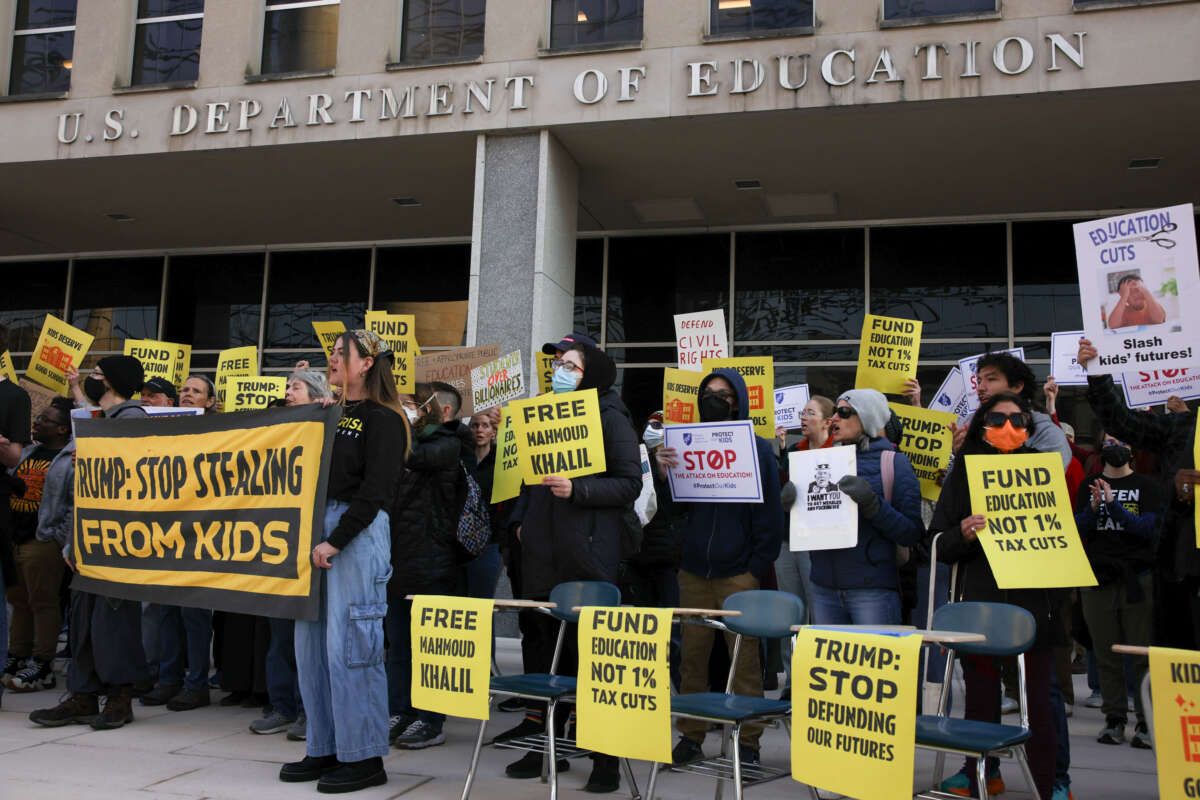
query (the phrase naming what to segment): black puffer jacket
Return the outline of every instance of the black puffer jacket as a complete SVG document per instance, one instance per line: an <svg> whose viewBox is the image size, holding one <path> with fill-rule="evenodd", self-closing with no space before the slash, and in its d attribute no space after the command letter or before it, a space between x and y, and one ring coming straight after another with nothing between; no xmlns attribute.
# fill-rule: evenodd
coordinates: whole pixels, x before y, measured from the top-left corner
<svg viewBox="0 0 1200 800"><path fill-rule="evenodd" d="M455 433L441 426L418 436L399 479L395 502L391 512L391 553L393 572L388 588L389 599L399 599L406 594L425 591L436 584L453 580L457 573L457 527L461 509L458 500L460 440Z"/></svg>
<svg viewBox="0 0 1200 800"><path fill-rule="evenodd" d="M541 486L524 488L511 518L511 524L521 524L522 592L526 598L547 597L556 584L573 580L595 580L617 582L623 512L637 498L641 488L641 473L638 443L631 416L617 394L611 389L616 377L616 368L610 358L598 349L588 348L585 353L585 371L578 390L597 388L605 451L606 472L573 479L573 493L569 499L555 498L549 489Z"/></svg>

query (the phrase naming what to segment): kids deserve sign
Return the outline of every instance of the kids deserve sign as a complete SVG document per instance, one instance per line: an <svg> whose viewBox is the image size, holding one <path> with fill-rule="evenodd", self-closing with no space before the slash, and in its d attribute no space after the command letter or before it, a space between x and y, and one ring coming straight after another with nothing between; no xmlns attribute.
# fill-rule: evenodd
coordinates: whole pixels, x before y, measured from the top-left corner
<svg viewBox="0 0 1200 800"><path fill-rule="evenodd" d="M667 473L673 499L678 502L761 503L763 498L757 447L753 428L748 420L664 426L664 446L677 450L679 462Z"/></svg>
<svg viewBox="0 0 1200 800"><path fill-rule="evenodd" d="M45 318L43 327L26 371L26 378L56 392L67 397L68 389L65 373L72 368L78 369L94 340L93 336L48 313Z"/></svg>
<svg viewBox="0 0 1200 800"><path fill-rule="evenodd" d="M704 376L703 372L665 367L664 372L663 403L664 425L699 423L698 404L698 388Z"/></svg>
<svg viewBox="0 0 1200 800"><path fill-rule="evenodd" d="M1193 209L1191 203L1075 224L1074 231L1084 329L1099 353L1087 366L1091 374L1114 374L1143 368L1154 369L1200 365L1200 318L1191 312L1200 305L1200 270L1198 266Z"/></svg>
<svg viewBox="0 0 1200 800"><path fill-rule="evenodd" d="M855 387L860 388L872 388L886 394L901 394L908 379L915 378L923 323L916 320L886 317L867 314L864 319L860 340L860 350Z"/></svg>

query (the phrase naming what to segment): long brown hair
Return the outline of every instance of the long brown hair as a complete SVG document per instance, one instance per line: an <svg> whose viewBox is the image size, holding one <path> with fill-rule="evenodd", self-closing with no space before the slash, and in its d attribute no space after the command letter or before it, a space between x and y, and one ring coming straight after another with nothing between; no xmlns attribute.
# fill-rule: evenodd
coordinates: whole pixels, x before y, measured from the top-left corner
<svg viewBox="0 0 1200 800"><path fill-rule="evenodd" d="M348 364L349 360L347 355L352 347L361 359L373 358L373 363L365 376L364 383L367 396L370 400L395 412L401 419L405 429L407 444L405 456L412 445L412 432L407 416L401 403L392 370L393 357L390 351L374 356L362 345L353 331L347 330L340 338L343 351L343 364L344 384L349 382ZM348 387L343 384L340 403L345 406Z"/></svg>

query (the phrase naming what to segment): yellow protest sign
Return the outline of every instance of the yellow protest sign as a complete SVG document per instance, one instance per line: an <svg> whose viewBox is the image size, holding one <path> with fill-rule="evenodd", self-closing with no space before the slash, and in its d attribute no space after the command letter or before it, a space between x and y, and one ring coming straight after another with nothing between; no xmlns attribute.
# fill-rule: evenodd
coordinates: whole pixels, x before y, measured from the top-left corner
<svg viewBox="0 0 1200 800"><path fill-rule="evenodd" d="M972 514L984 514L987 526L977 534L1000 589L1039 588L1066 588L1098 585L1075 525L1061 458L1057 453L969 455L964 457L971 499Z"/></svg>
<svg viewBox="0 0 1200 800"><path fill-rule="evenodd" d="M550 355L540 352L535 352L535 361L538 379L538 394L546 394L552 392L552 380L554 368L552 364L555 359L555 355Z"/></svg>
<svg viewBox="0 0 1200 800"><path fill-rule="evenodd" d="M494 446L497 450L494 470L493 487L490 503L495 504L519 496L522 480L518 458L516 433L513 424L511 411L505 408Z"/></svg>
<svg viewBox="0 0 1200 800"><path fill-rule="evenodd" d="M367 311L365 320L367 329L377 334L387 342L393 354L393 373L396 380L397 390L402 393L412 393L415 388L415 359L418 354L415 335L415 316L408 314L390 314L384 311Z"/></svg>
<svg viewBox="0 0 1200 800"><path fill-rule="evenodd" d="M544 477L555 476L571 478L603 472L606 468L605 452L596 389L549 395L512 402L508 407L516 433L518 460L523 481L527 485L540 485Z"/></svg>
<svg viewBox="0 0 1200 800"><path fill-rule="evenodd" d="M148 381L153 378L160 378L173 383L175 372L176 347L172 344L155 340L141 339L126 339L124 343L124 354L138 359L142 364L145 380Z"/></svg>
<svg viewBox="0 0 1200 800"><path fill-rule="evenodd" d="M921 636L913 634L895 636L804 627L798 634L793 655L793 688L791 742L792 775L795 780L839 794L875 800L907 800L912 796L916 710L913 699L917 696Z"/></svg>
<svg viewBox="0 0 1200 800"><path fill-rule="evenodd" d="M227 398L227 389L231 378L242 376L251 376L257 373L258 368L257 347L253 345L226 349L220 352L218 356L218 366L216 374L215 387L217 391L217 404L222 410L226 410Z"/></svg>
<svg viewBox="0 0 1200 800"><path fill-rule="evenodd" d="M664 367L663 406L664 424L690 424L699 422L698 407L698 388L706 373L698 371Z"/></svg>
<svg viewBox="0 0 1200 800"><path fill-rule="evenodd" d="M719 368L726 368L736 370L744 379L749 397L749 417L754 425L756 434L770 440L775 438L773 359L768 356L712 359L704 359L702 363L702 373L706 375Z"/></svg>
<svg viewBox="0 0 1200 800"><path fill-rule="evenodd" d="M65 373L72 368L79 369L84 357L94 340L93 336L48 313L25 374L27 378L64 396L69 393Z"/></svg>
<svg viewBox="0 0 1200 800"><path fill-rule="evenodd" d="M165 343L175 348L175 357L173 374L171 379L173 384L178 388L185 382L190 374L190 365L192 346L190 345L174 343Z"/></svg>
<svg viewBox="0 0 1200 800"><path fill-rule="evenodd" d="M1200 763L1200 652L1159 647L1149 647L1149 672L1152 690L1154 736L1158 781L1158 797L1167 800L1200 797L1200 768L1192 765Z"/></svg>
<svg viewBox="0 0 1200 800"><path fill-rule="evenodd" d="M226 383L228 403L224 411L235 411L264 409L269 407L272 401L283 398L287 388L288 379L281 376L233 376Z"/></svg>
<svg viewBox="0 0 1200 800"><path fill-rule="evenodd" d="M578 630L577 743L584 748L613 756L667 763L671 761L671 734L669 668L668 654L672 615L671 609L584 607L580 612Z"/></svg>
<svg viewBox="0 0 1200 800"><path fill-rule="evenodd" d="M872 388L886 394L901 394L908 379L916 377L916 373L923 323L919 321L866 314L861 332L860 349L855 388Z"/></svg>
<svg viewBox="0 0 1200 800"><path fill-rule="evenodd" d="M312 325L317 338L324 351L327 358L331 355L334 347L338 338L346 332L346 328L344 323L340 321L313 321Z"/></svg>
<svg viewBox="0 0 1200 800"><path fill-rule="evenodd" d="M426 595L413 597L411 613L411 703L416 708L458 717L484 720L489 719L488 695L490 687L493 601L489 599Z"/></svg>
<svg viewBox="0 0 1200 800"><path fill-rule="evenodd" d="M903 423L903 432L899 448L908 458L920 482L922 497L934 502L940 497L941 487L937 482L940 472L947 469L952 453L952 435L948 425L958 422L956 414L931 410L900 403L889 403L890 407Z"/></svg>
<svg viewBox="0 0 1200 800"><path fill-rule="evenodd" d="M0 375L2 375L14 384L18 383L10 352L7 350L0 354Z"/></svg>

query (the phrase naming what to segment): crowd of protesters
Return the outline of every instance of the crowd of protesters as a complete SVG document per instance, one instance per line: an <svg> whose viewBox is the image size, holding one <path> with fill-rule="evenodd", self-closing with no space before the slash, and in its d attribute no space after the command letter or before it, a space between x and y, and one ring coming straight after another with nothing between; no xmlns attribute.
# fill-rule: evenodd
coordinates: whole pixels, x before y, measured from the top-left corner
<svg viewBox="0 0 1200 800"><path fill-rule="evenodd" d="M542 601L564 580L617 582L625 601L642 606L716 608L737 591L776 587L799 597L814 624L900 625L918 608L948 602L948 587L930 597L915 572L929 568L930 542L939 533L938 558L958 567L957 599L1000 601L1028 609L1038 622L1036 641L1027 658L1029 761L1041 797L1059 800L1070 795L1065 716L1072 700L1070 654L1075 641L1086 646L1096 674L1089 681L1106 721L1099 742L1124 743L1131 693L1137 700L1132 746L1150 747L1138 685L1147 668L1146 658L1123 659L1110 651L1113 643L1194 647L1200 642L1200 552L1194 544L1194 414L1174 402L1165 414L1128 410L1107 376L1089 378L1087 399L1102 425L1093 451L1082 447L1056 411L1057 385L1048 380L1040 408L1032 370L1009 354L989 354L978 361L980 410L953 430L955 455L1057 452L1075 500L1078 527L1099 586L1074 590L1000 590L977 537L987 518L973 512L965 468L951 465L936 505L923 500L915 472L896 444L899 422L876 390L847 388L836 400L814 395L802 412L799 442L757 438L762 503L674 503L666 479L680 454L664 445L662 412L635 419L615 389L617 366L591 338L573 333L543 347L554 359L553 392L597 390L606 471L573 479L553 476L488 509L491 539L477 556L465 553L456 536L468 481L491 498L501 411L494 407L461 421L462 397L450 384L418 382L412 394L397 394L388 344L371 332L353 329L336 340L325 372L301 363L289 378L284 405L341 403L343 415L334 438L323 539L311 550L312 564L326 571L318 619L297 622L103 597L67 589L72 571L73 467L72 409L82 408L107 421L146 417L143 406L180 406L220 412L212 380L190 375L178 390L164 378L147 379L133 356L102 357L87 377L68 373L72 398L57 398L30 420L30 398L20 387L0 379L0 576L13 612L0 618L1 688L22 692L56 688L55 655L69 659L64 700L29 715L39 725L87 724L101 731L132 723L136 703L183 712L209 705L213 688L226 690L219 703L264 709L249 729L306 741L306 757L281 767L281 781L318 781L323 792L353 791L387 781L381 758L390 748L420 749L445 743L444 716L412 707L409 595L430 593L492 598L503 567L516 597ZM858 530L854 547L801 553L787 547L787 514L797 494L787 475L788 451L854 447L858 474L827 478L857 504ZM671 644L671 682L682 693L723 690L732 635L722 643L709 628L687 625ZM1011 666L988 659L968 659L963 667L968 718L1000 721ZM738 371L720 368L703 377L696 397L701 422L745 420L752 411L746 385ZM760 697L775 679L779 648L749 640L732 679L735 693ZM523 665L526 672L547 672L555 655L556 621L530 611L519 614ZM629 511L643 489L639 442L650 453L655 511L630 546ZM673 761L683 765L703 758L706 723L680 719ZM525 716L495 742L543 732L545 707L512 699L499 707ZM609 793L620 786L617 758L595 753L586 790ZM978 792L970 759L941 788L966 797ZM532 751L506 768L509 778L538 778L545 765ZM758 763L760 727L742 728L742 761ZM575 635L565 636L559 672L576 670ZM1004 791L998 764L987 765L988 794ZM1096 351L1083 339L1077 359L1085 366ZM566 712L557 719L560 736L574 723ZM905 395L920 406L920 389L914 380ZM64 625L68 643L56 655Z"/></svg>

